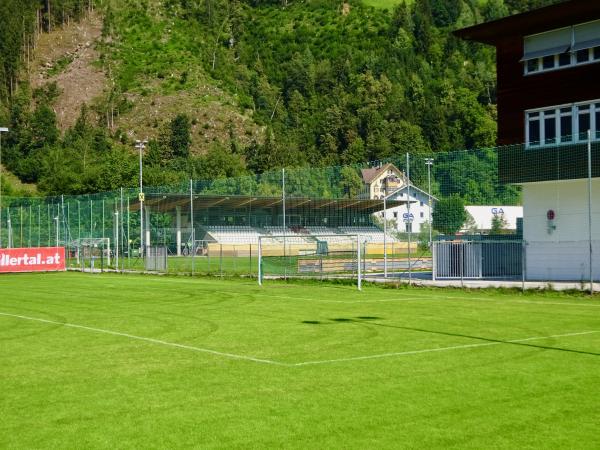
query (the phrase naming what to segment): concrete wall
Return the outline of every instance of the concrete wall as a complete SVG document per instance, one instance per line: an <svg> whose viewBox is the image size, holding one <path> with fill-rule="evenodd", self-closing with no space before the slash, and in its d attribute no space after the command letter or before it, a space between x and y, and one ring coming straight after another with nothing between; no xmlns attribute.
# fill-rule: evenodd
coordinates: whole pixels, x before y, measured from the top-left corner
<svg viewBox="0 0 600 450"><path fill-rule="evenodd" d="M526 258L526 275L528 280L580 281L589 279L588 204L588 189L587 180L572 180L566 181L523 184L524 220L524 238L527 243ZM600 179L593 179L592 236L594 243L594 277L600 280ZM549 221L546 214L551 209L556 215L554 221Z"/></svg>

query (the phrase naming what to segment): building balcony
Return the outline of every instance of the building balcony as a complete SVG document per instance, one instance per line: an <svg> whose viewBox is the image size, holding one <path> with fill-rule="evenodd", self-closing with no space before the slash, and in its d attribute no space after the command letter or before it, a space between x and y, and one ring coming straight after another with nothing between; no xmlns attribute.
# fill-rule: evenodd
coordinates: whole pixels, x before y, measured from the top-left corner
<svg viewBox="0 0 600 450"><path fill-rule="evenodd" d="M498 152L498 174L500 182L506 184L515 184L550 181L584 179L588 177L588 148L587 143L550 145L536 147L528 147L524 145L514 145L500 148ZM600 142L592 142L592 177L600 177Z"/></svg>

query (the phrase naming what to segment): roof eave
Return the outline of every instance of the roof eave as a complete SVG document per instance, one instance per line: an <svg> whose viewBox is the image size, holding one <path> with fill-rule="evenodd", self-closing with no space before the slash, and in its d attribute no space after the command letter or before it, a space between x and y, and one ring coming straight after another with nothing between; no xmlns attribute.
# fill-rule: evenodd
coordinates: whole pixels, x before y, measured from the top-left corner
<svg viewBox="0 0 600 450"><path fill-rule="evenodd" d="M461 39L468 40L490 45L496 45L501 41L509 37L524 36L539 33L553 29L559 28L600 18L600 2L592 2L588 0L572 0L537 9L527 12L480 24L454 31L453 34Z"/></svg>

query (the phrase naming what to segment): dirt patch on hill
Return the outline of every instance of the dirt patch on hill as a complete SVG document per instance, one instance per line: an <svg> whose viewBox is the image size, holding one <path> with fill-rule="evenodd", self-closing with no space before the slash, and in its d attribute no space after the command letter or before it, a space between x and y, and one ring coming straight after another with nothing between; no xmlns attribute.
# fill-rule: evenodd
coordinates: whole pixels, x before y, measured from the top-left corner
<svg viewBox="0 0 600 450"><path fill-rule="evenodd" d="M40 87L47 83L56 82L61 92L53 107L56 113L59 127L63 131L72 126L78 118L81 106L85 103L89 104L94 99L102 94L107 86L107 79L103 71L94 65L100 56L95 49L95 45L101 35L102 25L102 18L93 12L89 17L78 23L73 23L62 28L41 36L36 49L36 57L31 77L31 83L34 88Z"/></svg>
<svg viewBox="0 0 600 450"><path fill-rule="evenodd" d="M192 89L169 94L146 96L128 93L126 96L133 106L132 110L121 116L116 122L118 127L125 131L130 138L157 138L168 122L181 112L186 113L192 121L192 153L197 154L204 154L215 141L228 146L232 138L244 146L248 145L254 140L261 142L265 131L253 121L251 111L242 114L234 98L217 87L206 84Z"/></svg>

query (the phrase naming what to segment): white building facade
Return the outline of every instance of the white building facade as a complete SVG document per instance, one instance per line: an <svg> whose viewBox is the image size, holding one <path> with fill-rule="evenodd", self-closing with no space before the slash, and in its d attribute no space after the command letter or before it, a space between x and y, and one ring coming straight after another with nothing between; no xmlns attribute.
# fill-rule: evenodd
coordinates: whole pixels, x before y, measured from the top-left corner
<svg viewBox="0 0 600 450"><path fill-rule="evenodd" d="M530 280L589 281L589 249L588 180L574 180L523 184L524 216L524 239L526 243L526 277ZM600 280L600 179L596 178L592 180L592 219L593 274L595 279Z"/></svg>
<svg viewBox="0 0 600 450"><path fill-rule="evenodd" d="M393 223L397 232L410 232L418 233L422 231L424 225L430 222L433 208L437 199L408 182L406 175L392 164L386 164L380 167L362 170L363 182L370 199L381 199L386 198L390 200L408 201L411 203L388 209L384 212L377 213L379 219Z"/></svg>
<svg viewBox="0 0 600 450"><path fill-rule="evenodd" d="M385 217L388 221L394 221L397 231L402 232L408 232L409 230L415 233L421 232L424 225L428 224L431 219L432 209L432 205L430 205L430 198L427 193L413 186L408 187L406 186L389 195L388 199L393 200L397 200L410 201L410 208L408 205L387 209ZM435 205L435 197L431 197L431 203Z"/></svg>
<svg viewBox="0 0 600 450"><path fill-rule="evenodd" d="M523 206L502 206L492 205L490 206L466 206L465 208L467 212L472 218L474 222L474 226L477 231L483 232L487 232L491 230L493 226L493 222L495 218L501 218L505 223L504 229L515 232L517 229L517 222L519 218L523 218ZM464 232L472 231L467 227L465 227Z"/></svg>

